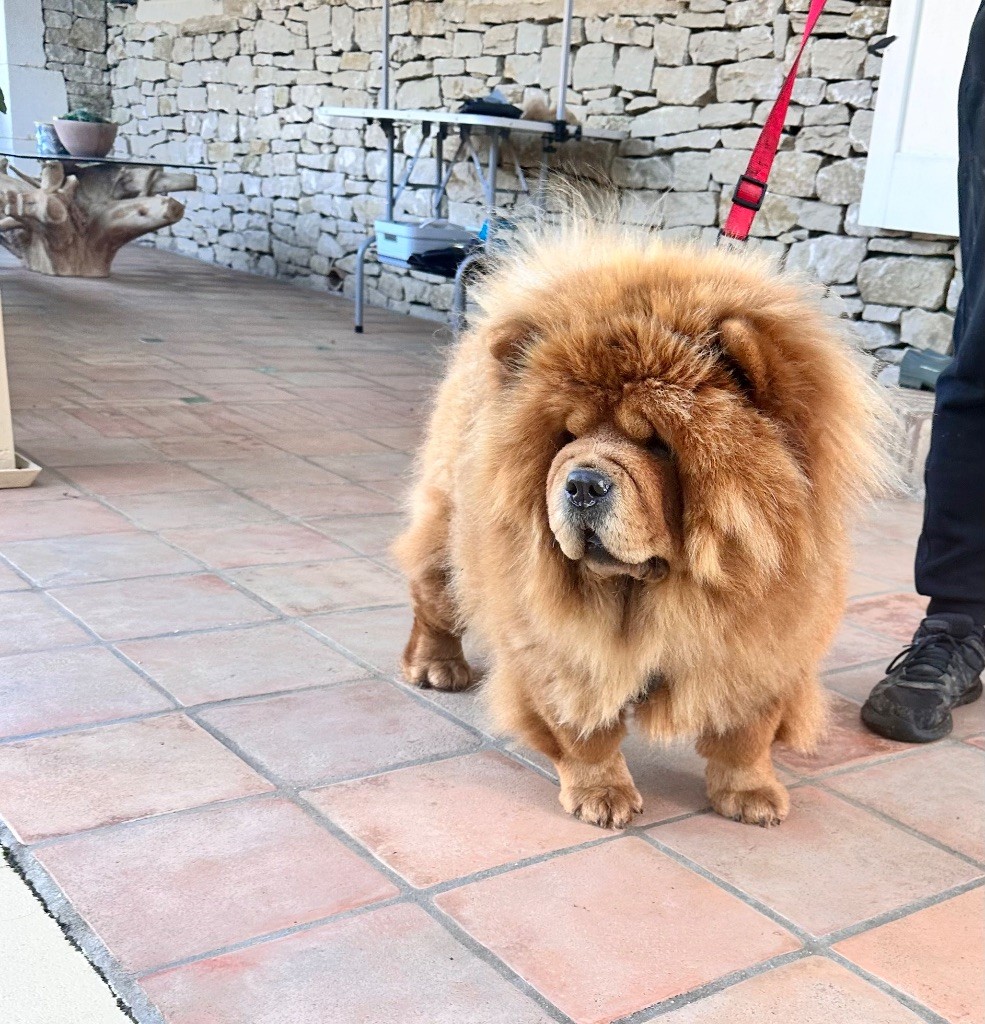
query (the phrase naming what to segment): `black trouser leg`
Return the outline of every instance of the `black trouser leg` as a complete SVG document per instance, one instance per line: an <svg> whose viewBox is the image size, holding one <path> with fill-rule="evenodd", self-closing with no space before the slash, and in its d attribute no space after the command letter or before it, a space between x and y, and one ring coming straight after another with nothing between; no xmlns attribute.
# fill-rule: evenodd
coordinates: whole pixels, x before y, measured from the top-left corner
<svg viewBox="0 0 985 1024"><path fill-rule="evenodd" d="M930 451L927 463L924 521L916 557L916 584L918 592L930 598L929 613L962 612L972 615L979 624L985 624L985 1L974 22L959 94L959 163L958 182L960 239L963 265L963 288L954 325L954 359L938 380Z"/></svg>

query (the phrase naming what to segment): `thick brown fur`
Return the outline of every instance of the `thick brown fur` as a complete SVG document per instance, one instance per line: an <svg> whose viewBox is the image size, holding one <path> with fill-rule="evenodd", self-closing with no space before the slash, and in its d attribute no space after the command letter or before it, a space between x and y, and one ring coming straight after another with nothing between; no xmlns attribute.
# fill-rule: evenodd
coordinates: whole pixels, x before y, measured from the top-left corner
<svg viewBox="0 0 985 1024"><path fill-rule="evenodd" d="M481 313L456 347L436 403L411 500L411 522L394 549L410 584L416 623L403 660L411 682L458 690L473 680L459 640L466 628L477 630L491 658L485 690L497 723L556 762L564 808L602 826L627 824L642 805L618 746L629 724L660 740L692 736L708 762L708 792L715 810L735 819L769 825L784 819L789 798L774 774L769 750L775 738L804 751L815 745L826 716L817 669L842 615L848 559L847 528L853 506L879 488L884 475L883 412L874 390L849 354L839 326L808 288L748 256L676 247L575 221L553 238L532 238L490 273L477 295ZM606 558L590 558L583 529L571 520L563 489L572 466L602 469L614 482L613 510L599 530Z"/></svg>

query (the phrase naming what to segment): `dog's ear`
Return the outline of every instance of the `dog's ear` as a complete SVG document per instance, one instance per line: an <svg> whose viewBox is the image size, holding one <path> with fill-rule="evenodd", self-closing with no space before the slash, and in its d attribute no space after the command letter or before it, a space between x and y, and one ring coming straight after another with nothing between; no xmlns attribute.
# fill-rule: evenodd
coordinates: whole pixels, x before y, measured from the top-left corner
<svg viewBox="0 0 985 1024"><path fill-rule="evenodd" d="M522 368L526 353L534 341L534 325L524 318L516 317L507 317L488 324L485 329L487 343L490 353L499 364L504 378L512 376Z"/></svg>
<svg viewBox="0 0 985 1024"><path fill-rule="evenodd" d="M814 360L807 360L784 343L776 325L767 320L761 322L752 316L746 318L728 318L719 326L718 343L743 369L752 389L749 399L762 414L781 427L805 472L811 473L813 462L807 453L814 449L819 422L817 411L818 396L824 388L817 375L823 372Z"/></svg>
<svg viewBox="0 0 985 1024"><path fill-rule="evenodd" d="M768 393L771 376L769 365L757 336L757 329L750 323L742 318L732 317L722 321L718 327L713 345L716 356L727 373L753 404L759 406Z"/></svg>

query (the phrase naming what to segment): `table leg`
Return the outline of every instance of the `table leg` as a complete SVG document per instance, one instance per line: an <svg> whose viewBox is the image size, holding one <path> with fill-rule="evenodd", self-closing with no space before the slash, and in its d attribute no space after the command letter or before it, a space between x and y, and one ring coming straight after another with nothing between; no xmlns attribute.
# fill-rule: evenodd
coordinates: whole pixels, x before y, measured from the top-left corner
<svg viewBox="0 0 985 1024"><path fill-rule="evenodd" d="M541 137L541 156L538 179L537 193L535 204L541 216L547 213L547 185L550 154L554 152L554 146L548 137Z"/></svg>
<svg viewBox="0 0 985 1024"><path fill-rule="evenodd" d="M500 132L494 130L490 136L490 143L486 184L486 199L488 226L486 241L487 248L494 232L494 221L496 206L498 168L500 145Z"/></svg>
<svg viewBox="0 0 985 1024"><path fill-rule="evenodd" d="M451 315L451 327L454 335L458 336L465 327L465 312L466 294L465 279L468 272L484 255L484 250L471 253L458 267L454 281L453 301Z"/></svg>
<svg viewBox="0 0 985 1024"><path fill-rule="evenodd" d="M376 241L375 235L370 235L360 245L356 254L355 285L355 298L354 331L359 334L363 333L363 316L365 283L364 278L364 266L366 254L370 247L374 245Z"/></svg>
<svg viewBox="0 0 985 1024"><path fill-rule="evenodd" d="M394 198L394 169L395 147L395 130L392 122L384 122L382 125L386 138L386 214L385 219L389 221L393 220L395 203Z"/></svg>
<svg viewBox="0 0 985 1024"><path fill-rule="evenodd" d="M438 128L436 137L435 152L436 171L435 178L435 192L432 204L432 215L441 218L443 202L442 181L444 170L444 141L447 135L447 127L442 123Z"/></svg>

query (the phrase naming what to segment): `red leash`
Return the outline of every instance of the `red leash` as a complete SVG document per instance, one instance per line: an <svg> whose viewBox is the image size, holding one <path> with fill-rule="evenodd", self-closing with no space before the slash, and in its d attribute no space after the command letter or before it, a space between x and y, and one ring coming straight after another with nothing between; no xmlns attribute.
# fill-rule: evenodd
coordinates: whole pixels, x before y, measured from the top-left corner
<svg viewBox="0 0 985 1024"><path fill-rule="evenodd" d="M742 242L747 240L756 214L762 206L767 190L768 177L779 145L801 58L811 35L826 4L826 0L811 0L801 43L791 67L761 132L744 173L740 177L733 193L731 209L720 236Z"/></svg>

